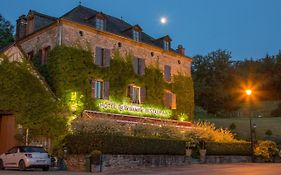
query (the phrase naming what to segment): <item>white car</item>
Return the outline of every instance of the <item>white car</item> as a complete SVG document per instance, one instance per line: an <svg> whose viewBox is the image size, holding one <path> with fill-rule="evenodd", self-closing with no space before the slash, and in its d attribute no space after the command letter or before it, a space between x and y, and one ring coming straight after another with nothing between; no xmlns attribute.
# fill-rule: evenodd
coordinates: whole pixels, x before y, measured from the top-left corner
<svg viewBox="0 0 281 175"><path fill-rule="evenodd" d="M51 161L48 155L48 154L43 147L33 146L17 146L12 148L7 152L5 153L0 156L0 170L7 168L17 168L22 171L28 168L42 168L43 171L48 171L51 164Z"/></svg>

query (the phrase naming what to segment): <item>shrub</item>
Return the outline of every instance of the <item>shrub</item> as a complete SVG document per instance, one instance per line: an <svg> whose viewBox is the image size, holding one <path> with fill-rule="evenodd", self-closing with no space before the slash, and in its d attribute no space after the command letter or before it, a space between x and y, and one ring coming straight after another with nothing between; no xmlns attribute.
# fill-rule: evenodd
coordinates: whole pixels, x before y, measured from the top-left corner
<svg viewBox="0 0 281 175"><path fill-rule="evenodd" d="M96 119L92 120L81 120L72 122L72 126L74 133L84 132L89 133L95 134L100 135L98 134L105 135L109 134L114 135L128 135L128 128L125 126L111 120L105 119Z"/></svg>
<svg viewBox="0 0 281 175"><path fill-rule="evenodd" d="M154 138L144 138L127 136L105 135L96 135L88 133L77 133L70 135L66 136L62 144L67 147L68 153L73 154L89 154L93 150L100 150L104 154L158 154L179 155L185 155L185 143L184 141L164 139Z"/></svg>
<svg viewBox="0 0 281 175"><path fill-rule="evenodd" d="M210 155L237 155L246 156L251 155L251 146L249 142L212 142L207 142L206 144L207 154Z"/></svg>
<svg viewBox="0 0 281 175"><path fill-rule="evenodd" d="M185 137L189 138L190 137L194 139L199 141L199 140L215 142L233 142L238 141L234 139L234 136L232 132L227 129L221 129L223 128L217 129L213 123L207 122L197 122L199 123L195 123L193 128L186 131L185 136Z"/></svg>
<svg viewBox="0 0 281 175"><path fill-rule="evenodd" d="M255 147L254 151L254 155L266 161L272 161L272 160L274 156L278 155L278 151L277 144L275 142L271 141L259 141Z"/></svg>

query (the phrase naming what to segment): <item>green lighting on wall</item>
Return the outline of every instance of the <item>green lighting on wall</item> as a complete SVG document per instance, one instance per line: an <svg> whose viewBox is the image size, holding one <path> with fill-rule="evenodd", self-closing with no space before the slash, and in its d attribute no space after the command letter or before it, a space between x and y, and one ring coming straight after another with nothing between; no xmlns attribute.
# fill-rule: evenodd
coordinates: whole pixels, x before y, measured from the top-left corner
<svg viewBox="0 0 281 175"><path fill-rule="evenodd" d="M98 110L103 112L107 112L121 114L125 114L142 116L146 116L158 118L163 118L168 119L172 117L172 110L147 105L143 105L126 103L121 103L109 100L97 100L96 103Z"/></svg>
<svg viewBox="0 0 281 175"><path fill-rule="evenodd" d="M68 100L67 101L70 111L75 112L76 112L83 108L84 104L83 105L82 99L84 96L77 92L73 91L74 92L68 92L67 94L67 98Z"/></svg>

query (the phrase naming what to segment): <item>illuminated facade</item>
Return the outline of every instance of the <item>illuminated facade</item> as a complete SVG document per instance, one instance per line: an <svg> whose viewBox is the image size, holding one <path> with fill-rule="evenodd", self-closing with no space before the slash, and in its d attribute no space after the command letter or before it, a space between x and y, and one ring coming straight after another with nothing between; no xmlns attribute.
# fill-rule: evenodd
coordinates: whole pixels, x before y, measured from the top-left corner
<svg viewBox="0 0 281 175"><path fill-rule="evenodd" d="M128 54L133 55L132 61L134 73L142 77L145 73L145 68L150 65L158 64L160 69L163 73L164 80L169 83L173 81L174 76L180 74L189 77L191 76L191 58L185 55L185 50L181 44L175 50L171 48L171 39L168 35L160 38L156 39L143 32L143 29L138 25L131 25L122 20L80 5L58 18L53 17L33 11L29 11L28 15L20 16L17 22L17 31L16 36L18 45L28 58L32 59L34 55L39 55L39 62L43 65L48 62L48 55L51 50L57 46L76 46L91 50L94 58L93 63L100 67L110 67L113 53L117 49L123 57ZM106 101L99 104L100 110L102 111L122 113L127 110L127 114L141 115L149 112L151 116L156 115L166 118L170 115L172 110L177 108L177 95L170 90L165 90L163 100L163 104L166 108L161 109L152 107L146 107L145 105L146 88L135 84L128 84L127 93L130 100L130 104L119 104L115 102L108 102L110 89L110 81L101 79L93 79L91 83L92 98ZM70 108L76 108L73 103Z"/></svg>

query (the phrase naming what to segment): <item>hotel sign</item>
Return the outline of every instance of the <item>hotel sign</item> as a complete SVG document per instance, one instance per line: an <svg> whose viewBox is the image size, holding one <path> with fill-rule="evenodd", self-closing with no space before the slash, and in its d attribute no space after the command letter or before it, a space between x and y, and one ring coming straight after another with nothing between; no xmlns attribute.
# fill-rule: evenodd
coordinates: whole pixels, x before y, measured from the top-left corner
<svg viewBox="0 0 281 175"><path fill-rule="evenodd" d="M170 118L172 114L172 111L168 109L162 109L151 107L149 107L138 105L125 104L109 101L100 101L98 104L99 109L102 111L114 112L124 114L128 114L146 116L153 116L161 118Z"/></svg>

